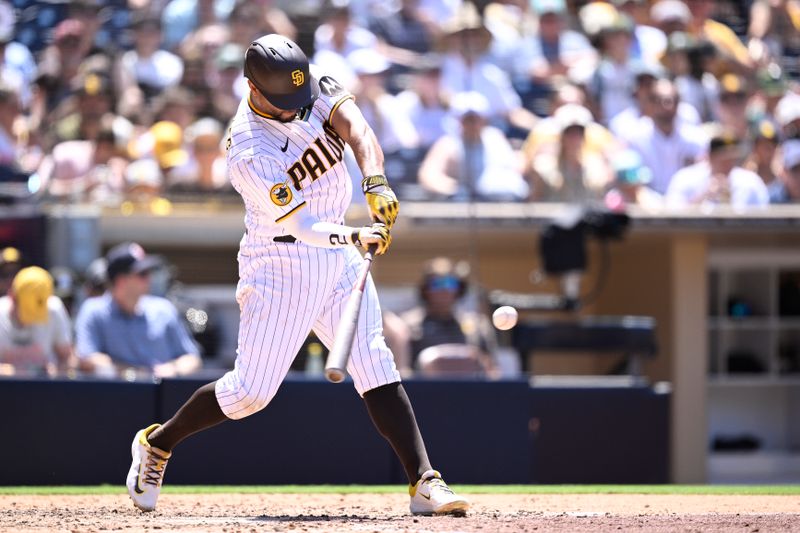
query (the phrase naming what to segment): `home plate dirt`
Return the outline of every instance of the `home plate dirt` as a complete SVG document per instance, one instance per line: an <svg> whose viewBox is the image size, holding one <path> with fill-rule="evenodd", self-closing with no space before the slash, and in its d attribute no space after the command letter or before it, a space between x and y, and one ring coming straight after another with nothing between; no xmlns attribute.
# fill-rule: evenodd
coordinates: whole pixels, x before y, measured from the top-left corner
<svg viewBox="0 0 800 533"><path fill-rule="evenodd" d="M507 533L554 531L562 532L595 531L610 532L627 531L690 532L703 531L748 533L783 531L800 531L800 496L695 495L539 495L498 495L468 494L473 510L465 517L415 517L408 514L408 497L401 494L163 494L156 512L146 514L136 510L126 495L56 496L0 496L0 531L17 532L61 531L68 532L132 531L247 532L365 532L369 533L452 532Z"/></svg>

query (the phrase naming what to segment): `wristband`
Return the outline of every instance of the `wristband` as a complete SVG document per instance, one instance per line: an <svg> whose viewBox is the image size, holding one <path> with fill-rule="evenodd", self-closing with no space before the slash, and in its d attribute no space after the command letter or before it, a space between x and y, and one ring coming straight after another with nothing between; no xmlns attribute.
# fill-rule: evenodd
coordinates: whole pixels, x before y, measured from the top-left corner
<svg viewBox="0 0 800 533"><path fill-rule="evenodd" d="M357 246L361 246L361 242L359 236L360 230L361 229L357 228L352 231L351 236L351 240L353 244Z"/></svg>
<svg viewBox="0 0 800 533"><path fill-rule="evenodd" d="M388 181L385 175L381 174L377 174L365 177L364 177L361 184L363 193L367 193L374 188L381 185L389 187Z"/></svg>

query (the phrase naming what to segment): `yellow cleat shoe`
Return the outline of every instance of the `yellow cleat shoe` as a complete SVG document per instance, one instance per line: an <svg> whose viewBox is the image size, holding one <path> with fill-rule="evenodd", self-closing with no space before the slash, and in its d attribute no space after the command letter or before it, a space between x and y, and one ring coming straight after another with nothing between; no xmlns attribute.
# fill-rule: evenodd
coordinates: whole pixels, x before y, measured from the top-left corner
<svg viewBox="0 0 800 533"><path fill-rule="evenodd" d="M409 487L409 493L411 497L410 506L411 513L415 515L439 515L448 514L464 516L469 508L469 502L465 499L456 495L446 484L437 470L427 470L415 486Z"/></svg>
<svg viewBox="0 0 800 533"><path fill-rule="evenodd" d="M151 511L155 509L167 463L171 453L150 446L146 437L161 425L154 424L137 432L132 443L132 463L126 481L128 492L135 506L143 511Z"/></svg>

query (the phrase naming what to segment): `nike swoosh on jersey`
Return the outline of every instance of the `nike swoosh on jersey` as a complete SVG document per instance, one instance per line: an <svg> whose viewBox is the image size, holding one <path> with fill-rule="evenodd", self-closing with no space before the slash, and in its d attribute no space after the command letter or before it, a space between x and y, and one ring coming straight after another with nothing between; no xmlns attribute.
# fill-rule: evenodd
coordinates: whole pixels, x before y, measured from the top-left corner
<svg viewBox="0 0 800 533"><path fill-rule="evenodd" d="M281 149L282 152L286 152L288 148L288 142L289 144L288 136L284 145Z"/></svg>

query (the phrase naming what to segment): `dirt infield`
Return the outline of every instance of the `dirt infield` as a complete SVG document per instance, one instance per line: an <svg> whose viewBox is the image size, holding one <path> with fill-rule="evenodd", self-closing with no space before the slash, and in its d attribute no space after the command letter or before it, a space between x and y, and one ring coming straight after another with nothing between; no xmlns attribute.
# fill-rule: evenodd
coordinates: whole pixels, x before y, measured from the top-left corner
<svg viewBox="0 0 800 533"><path fill-rule="evenodd" d="M166 494L160 499L158 512L145 514L136 510L125 495L69 496L0 496L0 532L85 531L295 532L362 532L371 533L440 532L508 533L554 531L682 531L747 532L800 531L800 496L688 495L540 495L497 495L469 494L473 509L467 517L414 517L407 514L408 497L401 494Z"/></svg>

